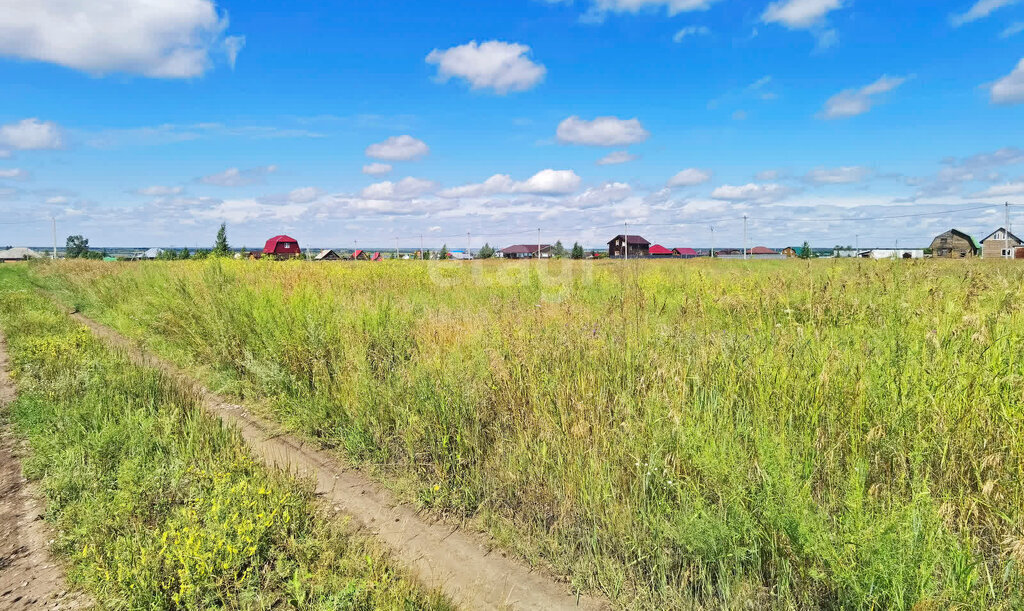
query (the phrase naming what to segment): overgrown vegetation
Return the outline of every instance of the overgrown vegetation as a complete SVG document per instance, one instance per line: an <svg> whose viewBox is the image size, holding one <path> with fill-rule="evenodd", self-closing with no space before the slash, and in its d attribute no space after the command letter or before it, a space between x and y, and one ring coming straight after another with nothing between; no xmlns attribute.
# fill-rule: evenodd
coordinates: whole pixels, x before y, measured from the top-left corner
<svg viewBox="0 0 1024 611"><path fill-rule="evenodd" d="M1024 343L1024 271L1010 262L961 261L563 262L323 264L221 261L109 267L79 262L33 267L42 281L76 299L81 308L246 396L262 398L281 422L378 469L378 474L429 508L485 527L507 546L568 572L577 584L601 590L622 606L656 608L693 606L871 608L1021 607L1024 582L1024 371L1019 347Z"/></svg>
<svg viewBox="0 0 1024 611"><path fill-rule="evenodd" d="M424 594L405 577L390 568L385 557L356 535L319 517L309 489L284 475L269 473L253 462L239 436L205 415L197 400L155 370L134 366L126 357L114 354L30 289L23 265L0 268L0 325L7 336L20 396L9 411L17 432L28 438L31 452L23 466L28 477L40 481L46 496L48 517L57 526L56 550L69 561L71 581L91 592L101 607L113 609L365 609L448 608L439 595Z"/></svg>

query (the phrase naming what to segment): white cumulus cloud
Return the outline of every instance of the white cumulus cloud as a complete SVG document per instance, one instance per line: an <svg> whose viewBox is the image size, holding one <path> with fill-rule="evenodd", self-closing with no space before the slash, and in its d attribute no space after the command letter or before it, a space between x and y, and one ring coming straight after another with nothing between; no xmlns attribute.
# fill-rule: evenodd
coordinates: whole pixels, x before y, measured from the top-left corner
<svg viewBox="0 0 1024 611"><path fill-rule="evenodd" d="M622 151L614 151L597 160L595 163L598 165L613 165L627 163L635 160L639 157L624 150Z"/></svg>
<svg viewBox="0 0 1024 611"><path fill-rule="evenodd" d="M1012 182L993 186L981 192L976 193L971 197L1001 197L1024 194L1024 182Z"/></svg>
<svg viewBox="0 0 1024 611"><path fill-rule="evenodd" d="M231 64L242 46L237 38L223 38L228 19L219 13L212 0L94 0L83 2L70 2L66 0L4 0L0 5L0 54L56 64L92 73L124 72L158 78L188 78L203 75L212 66L211 53L224 51Z"/></svg>
<svg viewBox="0 0 1024 611"><path fill-rule="evenodd" d="M0 145L9 147L18 150L33 150L58 149L63 146L63 138L61 130L56 123L49 121L42 121L36 118L28 118L21 121L0 126Z"/></svg>
<svg viewBox="0 0 1024 611"><path fill-rule="evenodd" d="M667 186L672 187L678 187L693 186L705 183L711 179L711 173L707 171L696 168L687 168L677 173L668 180Z"/></svg>
<svg viewBox="0 0 1024 611"><path fill-rule="evenodd" d="M606 13L637 13L646 9L665 9L669 15L675 15L683 12L708 10L716 0L592 0L592 6L587 16L587 20L599 20Z"/></svg>
<svg viewBox="0 0 1024 611"><path fill-rule="evenodd" d="M834 168L817 168L812 170L806 174L805 180L812 183L821 185L840 184L848 184L861 182L867 178L872 172L867 168L862 166L845 166Z"/></svg>
<svg viewBox="0 0 1024 611"><path fill-rule="evenodd" d="M8 169L4 168L0 168L0 179L27 180L30 174L26 170L14 168Z"/></svg>
<svg viewBox="0 0 1024 611"><path fill-rule="evenodd" d="M1024 59L1021 59L1011 73L995 82L990 89L990 98L992 103L999 104L1016 104L1024 102Z"/></svg>
<svg viewBox="0 0 1024 611"><path fill-rule="evenodd" d="M261 183L267 175L276 172L277 166L273 165L265 166L241 170L237 167L228 169L219 173L202 177L199 182L210 185L228 187L237 187Z"/></svg>
<svg viewBox="0 0 1024 611"><path fill-rule="evenodd" d="M438 79L444 83L454 77L465 79L473 89L491 89L495 92L502 95L512 91L522 91L530 89L542 81L546 73L546 68L541 64L536 63L529 58L530 46L493 40L479 43L475 41L443 50L435 49L426 56L427 63L436 64L438 68Z"/></svg>
<svg viewBox="0 0 1024 611"><path fill-rule="evenodd" d="M627 183L615 182L609 182L597 187L592 187L587 189L567 202L572 205L580 207L591 207L602 206L621 202L631 195L633 191L631 186Z"/></svg>
<svg viewBox="0 0 1024 611"><path fill-rule="evenodd" d="M677 31L672 40L677 43L681 42L686 38L692 36L705 36L710 34L710 29L705 26L687 26Z"/></svg>
<svg viewBox="0 0 1024 611"><path fill-rule="evenodd" d="M620 146L644 142L651 135L643 126L639 119L635 118L623 120L613 116L598 117L592 120L584 120L577 116L571 116L562 121L557 127L556 136L560 143L596 146Z"/></svg>
<svg viewBox="0 0 1024 611"><path fill-rule="evenodd" d="M891 91L904 83L907 79L903 77L891 77L884 75L876 81L859 89L848 89L836 94L827 100L817 117L828 120L852 117L866 113L872 108L875 96Z"/></svg>
<svg viewBox="0 0 1024 611"><path fill-rule="evenodd" d="M1017 3L1020 0L978 0L971 8L964 13L951 15L950 20L951 24L956 27L985 18L998 9Z"/></svg>
<svg viewBox="0 0 1024 611"><path fill-rule="evenodd" d="M366 148L365 153L367 157L390 161L406 161L421 158L429 153L429 146L423 141L408 135L401 135L388 138L383 142L372 144Z"/></svg>
<svg viewBox="0 0 1024 611"><path fill-rule="evenodd" d="M362 198L373 200L398 200L411 199L423 195L436 189L437 185L433 181L411 177L407 177L397 182L385 181L369 185L359 193Z"/></svg>
<svg viewBox="0 0 1024 611"><path fill-rule="evenodd" d="M448 198L469 198L503 194L527 194L546 195L567 194L576 191L583 180L572 170L560 170L546 169L537 173L525 181L516 181L506 174L498 174L491 177L482 183L470 184L443 190L438 195Z"/></svg>
<svg viewBox="0 0 1024 611"><path fill-rule="evenodd" d="M785 186L774 183L761 184L749 183L745 185L723 185L713 190L711 198L736 202L771 202L780 200L790 194L790 190Z"/></svg>
<svg viewBox="0 0 1024 611"><path fill-rule="evenodd" d="M137 194L145 196L160 197L178 195L183 192L183 188L179 186L167 186L155 185L135 190Z"/></svg>
<svg viewBox="0 0 1024 611"><path fill-rule="evenodd" d="M762 21L766 23L779 23L790 29L809 29L823 24L826 15L831 11L836 10L842 7L842 0L784 0L770 4L762 15Z"/></svg>
<svg viewBox="0 0 1024 611"><path fill-rule="evenodd" d="M375 162L362 166L362 173L373 176L379 176L392 172L393 166L389 164Z"/></svg>

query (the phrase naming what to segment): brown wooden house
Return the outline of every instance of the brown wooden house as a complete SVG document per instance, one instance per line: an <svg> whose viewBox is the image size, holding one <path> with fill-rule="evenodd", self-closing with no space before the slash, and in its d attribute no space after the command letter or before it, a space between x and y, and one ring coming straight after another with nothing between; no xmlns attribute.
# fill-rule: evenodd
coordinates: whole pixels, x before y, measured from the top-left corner
<svg viewBox="0 0 1024 611"><path fill-rule="evenodd" d="M628 257L648 257L651 243L639 235L631 235L627 236L620 234L608 242L608 255L611 257L624 257L628 252Z"/></svg>
<svg viewBox="0 0 1024 611"><path fill-rule="evenodd" d="M938 258L965 258L979 255L979 249L974 240L970 235L955 229L951 229L935 237L930 246L932 252L932 256Z"/></svg>

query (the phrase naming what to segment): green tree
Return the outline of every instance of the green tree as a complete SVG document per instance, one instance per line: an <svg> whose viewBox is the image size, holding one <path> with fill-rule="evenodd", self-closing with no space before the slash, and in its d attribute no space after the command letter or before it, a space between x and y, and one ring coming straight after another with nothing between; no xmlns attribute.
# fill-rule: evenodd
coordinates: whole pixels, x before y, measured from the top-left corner
<svg viewBox="0 0 1024 611"><path fill-rule="evenodd" d="M447 245L445 244L444 243L439 253L438 258L441 260L447 260L448 258L449 253L448 252Z"/></svg>
<svg viewBox="0 0 1024 611"><path fill-rule="evenodd" d="M808 259L812 257L812 252L808 242L805 241L800 251L799 256L802 259Z"/></svg>
<svg viewBox="0 0 1024 611"><path fill-rule="evenodd" d="M561 258L565 257L567 253L565 248L559 239L552 248L552 256L556 258Z"/></svg>
<svg viewBox="0 0 1024 611"><path fill-rule="evenodd" d="M579 260L584 258L584 250L582 246L577 242L575 242L572 248L571 253L571 258Z"/></svg>
<svg viewBox="0 0 1024 611"><path fill-rule="evenodd" d="M432 256L432 252L428 249L424 249L421 254L421 259L424 260L430 260Z"/></svg>
<svg viewBox="0 0 1024 611"><path fill-rule="evenodd" d="M222 223L217 233L214 247L211 254L218 256L227 256L229 252L229 246L226 234L226 224Z"/></svg>
<svg viewBox="0 0 1024 611"><path fill-rule="evenodd" d="M186 260L191 258L191 254L189 248L185 247L179 252L178 257L179 259Z"/></svg>
<svg viewBox="0 0 1024 611"><path fill-rule="evenodd" d="M89 251L89 241L81 235L73 235L67 237L65 254L66 258L81 258L86 257Z"/></svg>
<svg viewBox="0 0 1024 611"><path fill-rule="evenodd" d="M488 243L484 243L486 244L478 251L477 256L482 259L486 259L494 257L494 248L490 247Z"/></svg>

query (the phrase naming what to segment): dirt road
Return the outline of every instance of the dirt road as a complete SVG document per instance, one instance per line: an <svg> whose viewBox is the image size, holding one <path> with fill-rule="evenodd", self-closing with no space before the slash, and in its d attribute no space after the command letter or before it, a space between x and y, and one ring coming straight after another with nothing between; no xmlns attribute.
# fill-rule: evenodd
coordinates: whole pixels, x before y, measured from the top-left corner
<svg viewBox="0 0 1024 611"><path fill-rule="evenodd" d="M424 520L411 506L399 503L392 494L360 472L347 467L337 458L282 431L276 426L249 413L243 406L235 405L208 391L172 364L147 352L115 331L75 312L72 317L112 345L126 350L137 362L159 368L202 394L206 408L225 422L237 426L253 452L268 464L288 469L300 476L314 478L317 493L335 510L349 515L390 549L394 558L410 570L426 586L439 588L455 602L468 609L517 609L524 610L605 609L608 602L592 597L575 595L566 584L492 549L484 537L458 530L449 525Z"/></svg>
<svg viewBox="0 0 1024 611"><path fill-rule="evenodd" d="M49 552L49 545L53 538L52 531L42 518L44 506L22 475L17 442L6 425L0 422L0 609L12 611L35 609L83 609L89 607L84 597L68 591L61 566L54 561ZM15 397L15 391L7 371L8 362L5 344L0 336L0 414Z"/></svg>

